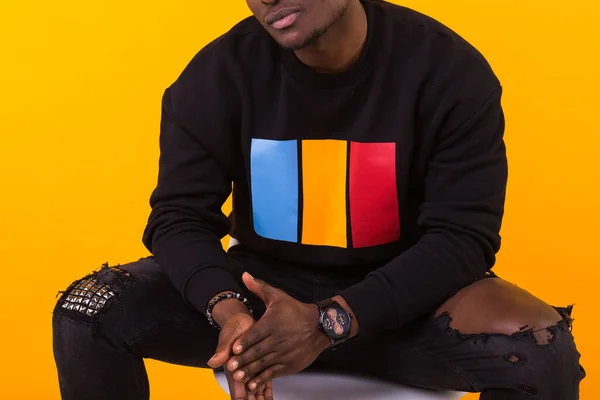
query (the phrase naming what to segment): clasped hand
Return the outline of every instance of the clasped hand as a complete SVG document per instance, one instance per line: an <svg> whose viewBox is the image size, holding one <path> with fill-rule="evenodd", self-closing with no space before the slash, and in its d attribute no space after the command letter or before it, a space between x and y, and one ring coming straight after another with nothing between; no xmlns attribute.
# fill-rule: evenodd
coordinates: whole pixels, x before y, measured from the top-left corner
<svg viewBox="0 0 600 400"><path fill-rule="evenodd" d="M266 313L250 327L234 342L232 347L234 356L228 360L225 367L236 382L243 383L252 394L259 390L259 400L264 396L265 400L272 400L272 390L267 390L267 396L263 395L266 384L277 378L298 372L308 367L330 344L329 338L318 329L318 309L316 305L303 303L260 280L253 278L250 274L244 273L243 280L248 289L257 295L266 304Z"/></svg>

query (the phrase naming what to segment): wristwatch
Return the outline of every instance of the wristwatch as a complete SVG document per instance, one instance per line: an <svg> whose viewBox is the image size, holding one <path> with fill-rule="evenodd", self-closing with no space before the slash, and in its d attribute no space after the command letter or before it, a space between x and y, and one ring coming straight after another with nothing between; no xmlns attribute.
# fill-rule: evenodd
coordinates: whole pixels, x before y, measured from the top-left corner
<svg viewBox="0 0 600 400"><path fill-rule="evenodd" d="M331 342L330 349L344 342L350 338L350 333L352 318L350 314L337 302L331 299L326 299L316 303L319 313L318 328L328 336Z"/></svg>

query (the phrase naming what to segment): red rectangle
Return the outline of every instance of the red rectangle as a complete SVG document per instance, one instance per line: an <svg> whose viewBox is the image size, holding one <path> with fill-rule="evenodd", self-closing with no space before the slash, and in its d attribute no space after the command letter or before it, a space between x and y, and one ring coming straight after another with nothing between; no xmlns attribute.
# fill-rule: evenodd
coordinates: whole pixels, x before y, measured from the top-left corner
<svg viewBox="0 0 600 400"><path fill-rule="evenodd" d="M363 143L351 142L350 148L349 183L349 197L350 219L353 248L359 248L370 247L394 242L400 239L400 223L396 175L396 143Z"/></svg>

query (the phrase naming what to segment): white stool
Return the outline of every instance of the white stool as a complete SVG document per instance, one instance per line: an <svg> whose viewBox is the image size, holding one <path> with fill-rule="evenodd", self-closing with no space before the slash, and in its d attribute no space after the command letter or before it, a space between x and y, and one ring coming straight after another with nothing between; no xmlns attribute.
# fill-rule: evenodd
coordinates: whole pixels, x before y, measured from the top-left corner
<svg viewBox="0 0 600 400"><path fill-rule="evenodd" d="M305 372L274 380L273 385L274 397L278 400L457 400L464 396L464 393L450 392L432 392L365 378L324 373ZM229 395L228 384L224 373L216 371L215 376L222 389Z"/></svg>

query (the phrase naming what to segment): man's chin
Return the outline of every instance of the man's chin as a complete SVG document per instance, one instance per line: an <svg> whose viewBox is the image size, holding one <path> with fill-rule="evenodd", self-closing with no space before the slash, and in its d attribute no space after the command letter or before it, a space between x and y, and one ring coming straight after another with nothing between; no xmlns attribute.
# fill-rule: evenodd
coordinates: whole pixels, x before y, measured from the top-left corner
<svg viewBox="0 0 600 400"><path fill-rule="evenodd" d="M307 47L315 44L318 40L322 34L316 31L311 34L302 34L299 32L293 32L285 33L278 37L275 36L274 38L281 47L286 50L296 51Z"/></svg>
<svg viewBox="0 0 600 400"><path fill-rule="evenodd" d="M299 50L307 46L306 39L297 35L291 35L287 37L283 36L274 38L281 47L286 50L290 50L294 51Z"/></svg>

